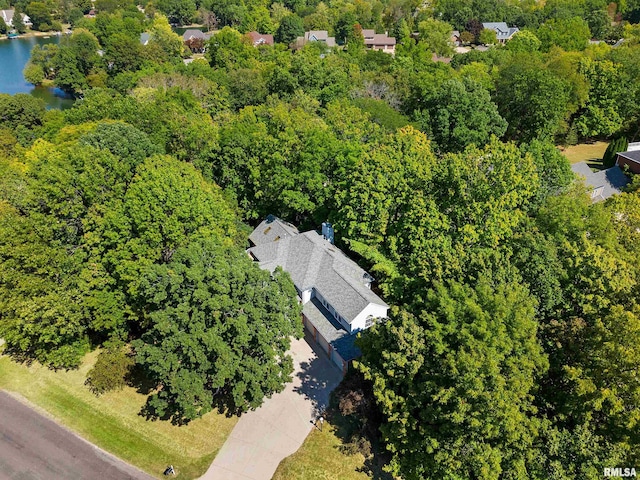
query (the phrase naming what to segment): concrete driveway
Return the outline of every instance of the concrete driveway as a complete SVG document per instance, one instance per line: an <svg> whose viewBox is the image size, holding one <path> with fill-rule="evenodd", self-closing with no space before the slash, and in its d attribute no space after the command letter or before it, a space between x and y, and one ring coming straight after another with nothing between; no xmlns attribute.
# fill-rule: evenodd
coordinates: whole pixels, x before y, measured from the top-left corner
<svg viewBox="0 0 640 480"><path fill-rule="evenodd" d="M269 399L257 410L243 414L212 464L201 480L270 480L281 461L298 450L311 430L315 427L311 422L327 407L330 392L341 382L341 373L322 351L316 352L305 339L292 341L290 353L294 361L294 369L293 382L287 385L285 390Z"/></svg>
<svg viewBox="0 0 640 480"><path fill-rule="evenodd" d="M30 480L32 479L83 480L154 480L150 476L125 463L84 440L23 404L5 392L0 391L0 479Z"/></svg>

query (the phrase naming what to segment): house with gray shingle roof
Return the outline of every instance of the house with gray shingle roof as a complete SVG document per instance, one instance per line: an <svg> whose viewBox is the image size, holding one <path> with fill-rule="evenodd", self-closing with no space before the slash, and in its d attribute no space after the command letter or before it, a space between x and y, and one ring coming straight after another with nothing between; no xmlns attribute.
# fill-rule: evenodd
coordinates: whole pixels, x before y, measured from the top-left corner
<svg viewBox="0 0 640 480"><path fill-rule="evenodd" d="M210 36L209 34L206 34L200 30L194 29L186 29L183 35L183 41L186 42L190 40L196 39L200 39L204 41L205 41L209 40Z"/></svg>
<svg viewBox="0 0 640 480"><path fill-rule="evenodd" d="M354 334L372 326L377 319L386 318L389 306L370 289L374 278L349 258L329 240L333 235L324 227L324 235L314 231L300 232L292 225L270 215L253 231L249 238L252 245L247 251L252 258L259 262L261 268L272 271L280 267L290 275L303 305L303 321L308 331L336 364L346 371L348 362L361 354L353 343Z"/></svg>
<svg viewBox="0 0 640 480"><path fill-rule="evenodd" d="M336 45L335 37L330 37L327 30L313 30L311 31L305 32L304 36L297 38L293 45L294 48L297 49L304 47L307 43L312 42L319 42L324 43L328 47L335 47Z"/></svg>
<svg viewBox="0 0 640 480"><path fill-rule="evenodd" d="M590 168L586 162L578 162L571 166L572 170L578 177L583 179L586 186L590 188L590 195L593 203L599 202L622 192L624 188L629 182L628 178L618 166L611 167L611 168L595 172Z"/></svg>
<svg viewBox="0 0 640 480"><path fill-rule="evenodd" d="M515 34L519 32L519 28L515 27L508 27L505 22L487 22L482 24L484 29L494 30L496 33L497 39L499 43L505 43L512 38Z"/></svg>

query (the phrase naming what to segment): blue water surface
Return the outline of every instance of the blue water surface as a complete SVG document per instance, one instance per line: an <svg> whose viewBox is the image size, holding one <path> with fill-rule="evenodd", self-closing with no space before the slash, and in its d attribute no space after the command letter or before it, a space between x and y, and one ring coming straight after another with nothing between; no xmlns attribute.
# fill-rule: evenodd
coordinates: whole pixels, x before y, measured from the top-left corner
<svg viewBox="0 0 640 480"><path fill-rule="evenodd" d="M19 93L28 93L44 100L48 108L66 109L72 106L74 99L57 88L36 87L25 80L23 74L23 70L30 57L30 52L36 44L43 45L49 43L59 43L61 37L53 36L49 38L35 37L8 39L4 35L0 42L0 93L14 94Z"/></svg>

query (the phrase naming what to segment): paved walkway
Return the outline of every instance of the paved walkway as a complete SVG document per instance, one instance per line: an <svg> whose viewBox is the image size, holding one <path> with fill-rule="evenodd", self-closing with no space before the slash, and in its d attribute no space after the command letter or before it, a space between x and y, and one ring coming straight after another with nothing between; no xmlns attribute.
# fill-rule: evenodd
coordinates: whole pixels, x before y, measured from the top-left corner
<svg viewBox="0 0 640 480"><path fill-rule="evenodd" d="M311 422L327 407L330 392L337 386L341 379L341 372L321 351L315 352L305 339L292 341L291 354L294 360L294 371L293 382L287 385L285 390L269 399L257 410L243 414L208 470L200 480L270 480L281 461L298 450L313 427Z"/></svg>
<svg viewBox="0 0 640 480"><path fill-rule="evenodd" d="M0 391L0 479L28 480L33 479L80 480L154 480L150 476L125 463L86 441L20 402L5 392Z"/></svg>

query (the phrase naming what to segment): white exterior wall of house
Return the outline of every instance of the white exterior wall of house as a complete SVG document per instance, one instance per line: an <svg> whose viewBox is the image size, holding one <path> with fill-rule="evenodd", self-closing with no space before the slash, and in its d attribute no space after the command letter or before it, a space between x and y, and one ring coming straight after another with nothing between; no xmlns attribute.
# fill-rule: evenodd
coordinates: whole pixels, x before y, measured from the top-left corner
<svg viewBox="0 0 640 480"><path fill-rule="evenodd" d="M13 27L13 23L12 19L15 13L15 10L1 10L0 13L5 23L9 27ZM29 16L21 12L21 17L25 26L33 26Z"/></svg>
<svg viewBox="0 0 640 480"><path fill-rule="evenodd" d="M388 307L371 303L365 308L358 315L351 323L351 333L355 333L357 331L366 329L366 321L368 317L379 318L386 318L387 316Z"/></svg>

